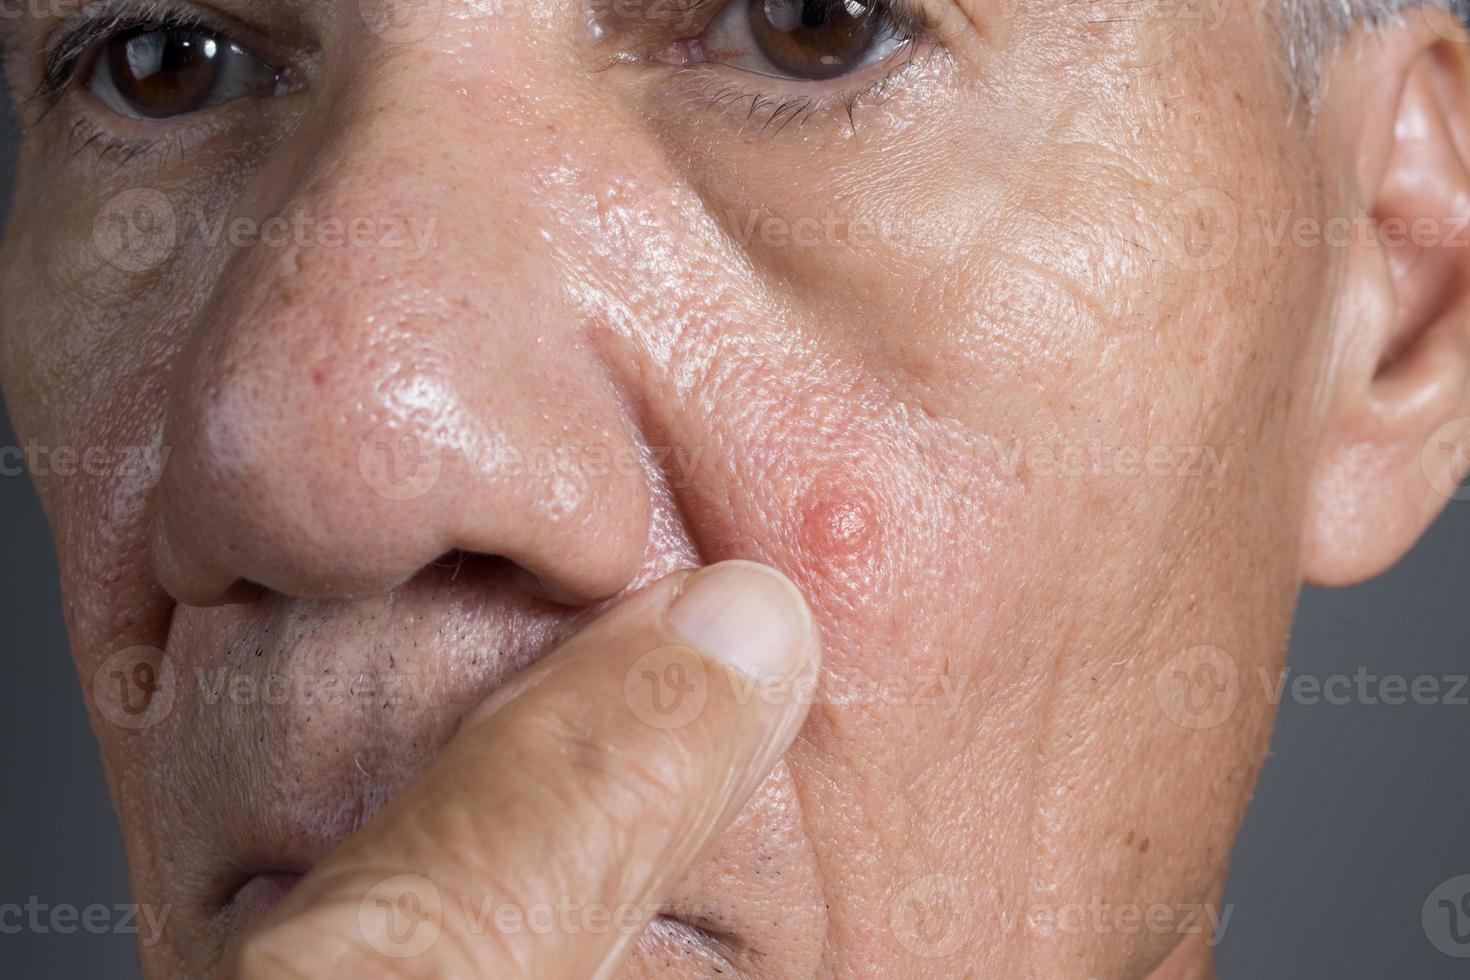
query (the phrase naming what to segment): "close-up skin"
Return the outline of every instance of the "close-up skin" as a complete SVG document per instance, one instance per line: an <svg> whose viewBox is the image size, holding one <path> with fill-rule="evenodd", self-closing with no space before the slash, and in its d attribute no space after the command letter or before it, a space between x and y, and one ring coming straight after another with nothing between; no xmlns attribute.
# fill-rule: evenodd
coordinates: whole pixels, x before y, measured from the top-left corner
<svg viewBox="0 0 1470 980"><path fill-rule="evenodd" d="M1210 978L1230 852L1272 733L1274 706L1244 685L1217 711L1220 684L1280 669L1300 588L1360 583L1397 563L1444 506L1463 471L1470 402L1470 40L1450 9L1301 0L1203 4L1000 0L290 0L50 0L2 18L7 89L23 134L0 262L0 384L56 543L72 655L124 836L134 900L167 915L138 952L147 977L420 976ZM431 919L436 941L403 943L397 914ZM702 704L670 721L664 681ZM726 604L694 616L684 599L714 591Z"/></svg>

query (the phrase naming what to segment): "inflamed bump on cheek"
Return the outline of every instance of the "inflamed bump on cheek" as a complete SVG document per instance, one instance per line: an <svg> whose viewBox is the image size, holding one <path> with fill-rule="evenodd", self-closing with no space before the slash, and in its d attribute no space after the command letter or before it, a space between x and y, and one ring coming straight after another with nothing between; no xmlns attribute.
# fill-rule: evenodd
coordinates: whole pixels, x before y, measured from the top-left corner
<svg viewBox="0 0 1470 980"><path fill-rule="evenodd" d="M812 600L815 612L825 627L845 631L887 603L872 603L867 597L886 595L883 583L891 577L890 556L886 554L885 529L892 526L892 515L877 485L850 474L827 474L812 482L799 498L791 516L795 557L803 587Z"/></svg>
<svg viewBox="0 0 1470 980"><path fill-rule="evenodd" d="M817 481L808 491L800 505L798 535L801 549L814 570L826 575L872 563L879 554L882 535L880 509L875 494L854 481L839 477Z"/></svg>

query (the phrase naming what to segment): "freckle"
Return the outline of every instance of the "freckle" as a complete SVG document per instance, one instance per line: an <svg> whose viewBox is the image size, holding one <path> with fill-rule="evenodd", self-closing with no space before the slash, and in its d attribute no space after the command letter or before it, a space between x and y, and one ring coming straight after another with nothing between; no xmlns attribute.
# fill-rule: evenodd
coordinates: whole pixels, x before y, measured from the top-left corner
<svg viewBox="0 0 1470 980"><path fill-rule="evenodd" d="M1135 838L1135 832L1130 830L1127 835L1125 839L1125 845L1131 845Z"/></svg>

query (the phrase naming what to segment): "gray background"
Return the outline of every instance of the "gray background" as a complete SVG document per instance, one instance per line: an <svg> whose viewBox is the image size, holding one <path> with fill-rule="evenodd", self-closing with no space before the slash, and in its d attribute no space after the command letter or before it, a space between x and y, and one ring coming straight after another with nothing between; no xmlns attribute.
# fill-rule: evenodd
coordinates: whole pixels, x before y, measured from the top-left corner
<svg viewBox="0 0 1470 980"><path fill-rule="evenodd" d="M1470 959L1450 958L1429 942L1420 911L1433 888L1450 877L1470 872L1470 788L1466 781L1470 707L1463 705L1332 704L1285 698L1266 767L1238 845L1226 901L1231 917L1218 953L1223 980L1330 978L1334 980L1421 980L1470 976ZM39 506L25 477L0 477L0 644L4 645L7 683L0 684L0 758L5 776L0 808L0 906L37 899L52 906L129 902L120 840L63 634L54 557ZM1470 578L1470 501L1457 501L1401 566L1372 583L1348 590L1305 593L1289 655L1293 673L1324 677L1357 672L1443 678L1467 673L1466 586ZM118 932L62 934L25 930L0 936L0 973L17 977L137 976L132 936ZM0 222L8 194L13 136L0 129ZM17 444L0 414L0 448ZM1457 951L1470 957L1470 940Z"/></svg>

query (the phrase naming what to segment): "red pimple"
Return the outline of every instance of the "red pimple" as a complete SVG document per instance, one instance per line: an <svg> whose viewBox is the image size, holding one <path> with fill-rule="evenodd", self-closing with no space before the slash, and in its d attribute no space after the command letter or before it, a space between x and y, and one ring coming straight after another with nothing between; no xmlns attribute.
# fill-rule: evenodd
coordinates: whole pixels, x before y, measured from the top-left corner
<svg viewBox="0 0 1470 980"><path fill-rule="evenodd" d="M810 491L802 508L800 534L803 551L819 566L834 564L847 565L868 560L876 550L880 527L877 503L871 493L862 488L841 482L820 483Z"/></svg>

